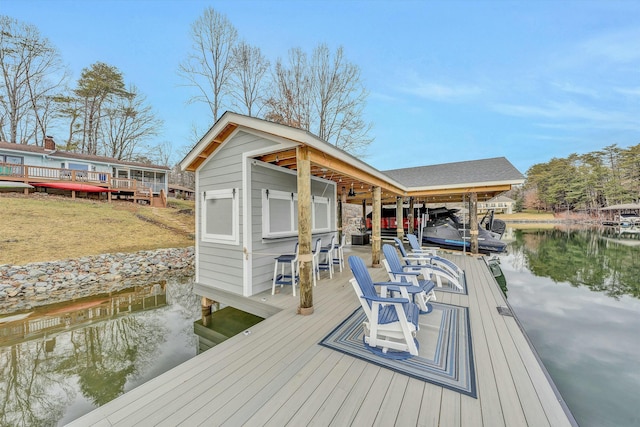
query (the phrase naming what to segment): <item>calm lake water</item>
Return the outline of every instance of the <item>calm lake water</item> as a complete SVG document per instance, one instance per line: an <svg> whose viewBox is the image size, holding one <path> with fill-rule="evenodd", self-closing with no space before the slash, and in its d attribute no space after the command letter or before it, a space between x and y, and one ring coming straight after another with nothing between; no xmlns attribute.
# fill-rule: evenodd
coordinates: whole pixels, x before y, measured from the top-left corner
<svg viewBox="0 0 640 427"><path fill-rule="evenodd" d="M118 293L35 310L22 320L16 315L13 320L0 322L0 388L2 395L0 402L0 426L48 426L63 425L104 404L124 393L195 356L198 350L198 338L194 333L194 321L201 317L200 302L189 281L173 281L148 284Z"/></svg>
<svg viewBox="0 0 640 427"><path fill-rule="evenodd" d="M640 240L623 238L613 231L554 229L526 229L513 231L514 240L509 246L507 254L500 256L501 268L506 279L508 300L518 317L560 392L581 427L624 426L640 426Z"/></svg>

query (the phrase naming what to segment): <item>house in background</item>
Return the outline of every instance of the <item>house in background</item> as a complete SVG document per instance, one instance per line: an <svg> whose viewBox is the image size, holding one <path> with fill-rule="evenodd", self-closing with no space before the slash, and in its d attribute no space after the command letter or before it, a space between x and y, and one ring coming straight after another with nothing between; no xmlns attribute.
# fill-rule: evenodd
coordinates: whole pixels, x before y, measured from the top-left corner
<svg viewBox="0 0 640 427"><path fill-rule="evenodd" d="M168 191L168 175L170 167L124 161L112 158L58 150L52 138L47 136L44 141L44 147L4 142L0 142L0 181L18 181L31 184L39 184L73 182L102 187L108 192L120 197L132 198L136 200L146 200L155 205L162 204L163 196L166 204L166 195Z"/></svg>
<svg viewBox="0 0 640 427"><path fill-rule="evenodd" d="M516 201L504 195L501 195L494 198L478 204L478 212L483 213L492 210L497 214L513 214Z"/></svg>
<svg viewBox="0 0 640 427"><path fill-rule="evenodd" d="M195 191L193 189L186 187L174 184L168 184L168 196L170 197L183 199L188 200L194 200Z"/></svg>

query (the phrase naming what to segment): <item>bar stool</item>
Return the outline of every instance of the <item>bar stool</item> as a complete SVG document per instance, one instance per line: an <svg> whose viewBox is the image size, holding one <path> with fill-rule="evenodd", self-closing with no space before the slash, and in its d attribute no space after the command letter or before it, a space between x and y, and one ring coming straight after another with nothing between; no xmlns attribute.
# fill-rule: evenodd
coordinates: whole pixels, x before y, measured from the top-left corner
<svg viewBox="0 0 640 427"><path fill-rule="evenodd" d="M344 233L341 240L341 243L335 247L332 259L333 259L333 264L339 266L339 271L342 272L344 267L344 254L343 250L346 243L346 236Z"/></svg>
<svg viewBox="0 0 640 427"><path fill-rule="evenodd" d="M285 285L291 285L293 296L296 296L295 286L298 280L297 268L298 256L298 243L296 243L294 254L287 254L278 256L275 260L274 274L272 284L272 295L274 295L276 285L279 284L281 288ZM285 269L288 265L289 267L290 274L285 274ZM280 266L280 274L278 274L278 269Z"/></svg>
<svg viewBox="0 0 640 427"><path fill-rule="evenodd" d="M314 248L312 252L312 257L313 279L313 283L316 287L316 283L319 278L319 270L318 263L322 245L322 241L319 237L316 241Z"/></svg>
<svg viewBox="0 0 640 427"><path fill-rule="evenodd" d="M333 274L333 255L335 248L335 236L332 236L331 239L330 244L321 248L320 253L324 257L318 264L318 270L325 270L329 271L329 277L332 278Z"/></svg>

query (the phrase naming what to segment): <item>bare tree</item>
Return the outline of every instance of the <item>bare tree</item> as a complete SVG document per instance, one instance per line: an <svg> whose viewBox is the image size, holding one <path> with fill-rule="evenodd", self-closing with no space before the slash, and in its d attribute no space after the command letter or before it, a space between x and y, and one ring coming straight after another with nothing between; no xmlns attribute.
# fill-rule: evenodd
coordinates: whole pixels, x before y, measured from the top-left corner
<svg viewBox="0 0 640 427"><path fill-rule="evenodd" d="M173 146L170 141L166 140L153 147L155 162L154 160L155 164L170 167L174 153Z"/></svg>
<svg viewBox="0 0 640 427"><path fill-rule="evenodd" d="M105 113L102 122L102 152L107 156L122 160L127 160L132 158L137 149L141 148L141 143L158 134L163 123L158 119L150 106L146 104L146 98L139 94L136 86L130 87L126 96L118 97L105 108Z"/></svg>
<svg viewBox="0 0 640 427"><path fill-rule="evenodd" d="M0 82L0 137L11 142L27 144L32 139L37 145L46 135L48 122L51 116L50 110L53 93L68 77L57 50L46 38L42 37L37 28L6 16L0 16L0 70L2 74Z"/></svg>
<svg viewBox="0 0 640 427"><path fill-rule="evenodd" d="M271 92L272 96L266 101L267 109L265 119L310 131L312 116L311 107L312 85L307 56L300 48L291 48L289 52L289 63L287 67L279 58L273 71Z"/></svg>
<svg viewBox="0 0 640 427"><path fill-rule="evenodd" d="M359 67L345 60L343 48L339 47L333 56L326 44L322 44L314 49L311 65L312 79L312 99L314 104L315 122L316 129L311 129L322 139L350 152L360 152L372 141L367 135L372 125L363 122L362 115L368 94L361 82Z"/></svg>
<svg viewBox="0 0 640 427"><path fill-rule="evenodd" d="M326 45L322 44L314 49L311 61L307 60L306 54L299 48L291 49L289 53L289 63L287 67L279 59L273 71L273 82L272 95L267 101L266 119L305 129L342 149L355 153L360 154L372 140L368 135L371 125L363 120L362 115L368 94L361 81L359 68L345 59L343 49L339 47L333 55Z"/></svg>
<svg viewBox="0 0 640 427"><path fill-rule="evenodd" d="M208 104L211 110L213 121L217 120L223 104L223 100L229 90L228 86L233 67L233 52L237 39L237 30L225 16L217 12L209 6L204 12L202 16L191 25L192 50L187 59L179 65L178 73L187 83L186 85L196 88L199 94L191 97L187 103L202 102Z"/></svg>
<svg viewBox="0 0 640 427"><path fill-rule="evenodd" d="M232 76L231 94L240 108L244 109L249 116L255 116L259 113L264 102L264 77L269 68L269 62L262 54L259 48L251 46L245 42L240 42L233 50L234 65Z"/></svg>

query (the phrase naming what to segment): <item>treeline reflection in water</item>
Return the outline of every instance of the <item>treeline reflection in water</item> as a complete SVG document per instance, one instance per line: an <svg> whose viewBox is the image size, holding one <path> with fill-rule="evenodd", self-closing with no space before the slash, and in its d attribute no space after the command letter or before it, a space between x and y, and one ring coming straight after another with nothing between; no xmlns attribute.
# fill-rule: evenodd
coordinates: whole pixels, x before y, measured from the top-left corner
<svg viewBox="0 0 640 427"><path fill-rule="evenodd" d="M640 299L640 241L624 234L615 229L583 229L565 227L540 230L533 229L529 230L523 229L514 231L515 239L509 246L509 251L515 261L520 263L538 277L547 277L556 282L565 282L575 286L585 286L593 291L602 292L611 297L616 298L627 295Z"/></svg>
<svg viewBox="0 0 640 427"><path fill-rule="evenodd" d="M140 286L112 295L104 295L35 310L0 320L0 389L2 393L0 408L0 426L42 426L64 424L115 398L125 392L194 356L197 351L198 340L193 333L193 323L200 315L199 299L192 292L192 287L189 281L174 280Z"/></svg>
<svg viewBox="0 0 640 427"><path fill-rule="evenodd" d="M506 279L508 300L564 399L581 427L598 426L640 426L640 407L637 403L637 397L640 393L640 258L640 241L637 236L620 234L620 230L557 227L550 229L527 229L515 230L507 254L500 256L500 265Z"/></svg>

